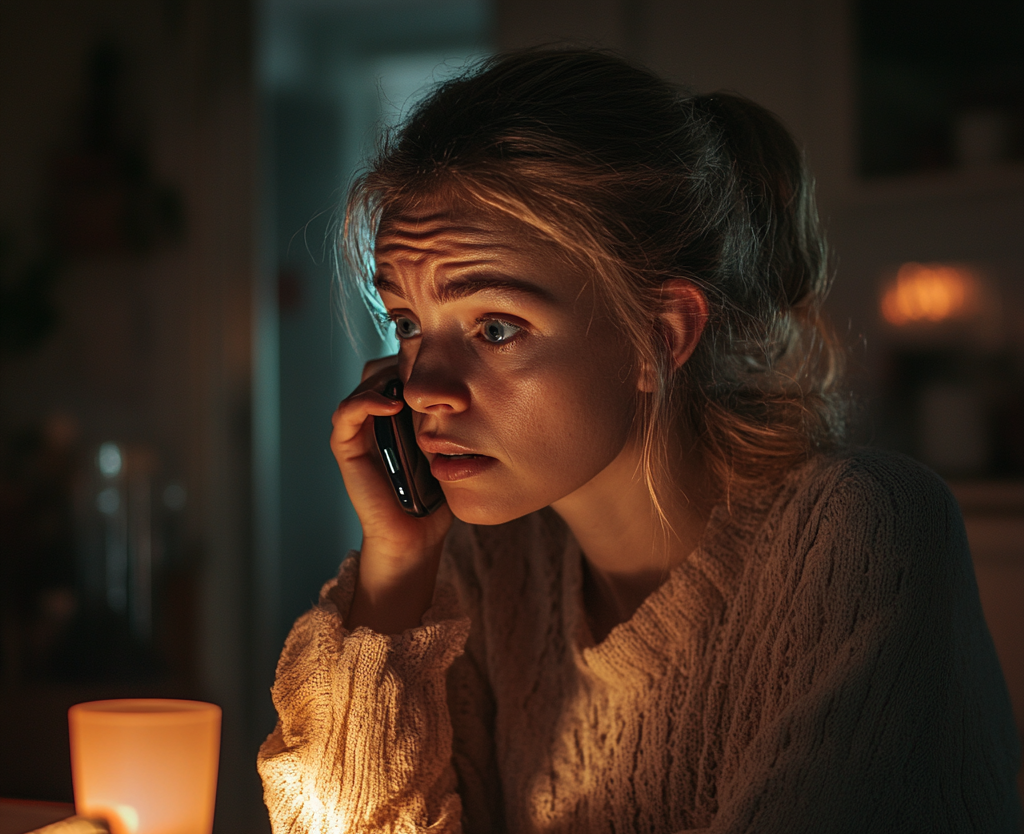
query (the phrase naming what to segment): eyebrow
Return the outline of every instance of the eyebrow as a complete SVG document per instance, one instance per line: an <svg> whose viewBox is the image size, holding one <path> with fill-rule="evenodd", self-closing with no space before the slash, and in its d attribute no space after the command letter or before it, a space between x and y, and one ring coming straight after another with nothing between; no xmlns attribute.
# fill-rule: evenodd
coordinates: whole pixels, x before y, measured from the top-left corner
<svg viewBox="0 0 1024 834"><path fill-rule="evenodd" d="M489 291L509 293L526 296L550 303L555 300L551 292L533 283L501 275L480 275L471 277L453 279L440 285L435 295L439 302L444 303L468 297L480 292ZM400 298L405 298L398 284L377 273L372 281L379 292L388 292Z"/></svg>

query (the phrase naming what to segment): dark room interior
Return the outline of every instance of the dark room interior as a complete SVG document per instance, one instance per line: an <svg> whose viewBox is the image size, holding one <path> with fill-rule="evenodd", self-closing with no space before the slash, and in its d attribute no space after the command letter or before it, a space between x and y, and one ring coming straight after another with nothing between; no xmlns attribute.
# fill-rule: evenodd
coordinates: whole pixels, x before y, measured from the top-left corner
<svg viewBox="0 0 1024 834"><path fill-rule="evenodd" d="M925 2L921 0L721 0L61 0L0 6L0 748L0 834L6 800L51 802L55 820L73 803L67 711L75 703L110 698L183 698L214 702L224 710L215 832L269 832L254 756L276 720L269 692L284 637L359 538L359 527L327 445L330 413L358 381L362 362L387 350L361 318L347 331L333 279L331 236L346 187L380 132L398 120L423 89L487 54L511 47L566 40L611 47L698 91L735 90L776 112L803 145L815 176L836 277L827 309L850 350L859 442L908 453L945 477L964 514L981 600L1011 695L1018 730L1024 731L1024 8L1019 0Z"/></svg>

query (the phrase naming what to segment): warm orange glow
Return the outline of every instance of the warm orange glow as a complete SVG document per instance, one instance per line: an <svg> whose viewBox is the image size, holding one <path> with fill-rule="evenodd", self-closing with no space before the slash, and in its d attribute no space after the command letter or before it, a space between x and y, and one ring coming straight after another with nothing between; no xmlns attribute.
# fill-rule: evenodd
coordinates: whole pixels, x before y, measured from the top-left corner
<svg viewBox="0 0 1024 834"><path fill-rule="evenodd" d="M881 311L886 321L897 326L918 322L938 322L963 315L973 311L977 298L977 283L973 274L962 267L939 264L923 264L910 262L900 267L895 280L884 291L881 303Z"/></svg>
<svg viewBox="0 0 1024 834"><path fill-rule="evenodd" d="M81 816L106 818L113 834L211 834L218 763L221 710L216 705L192 701L152 699L96 701L75 705L69 711L72 766L76 811Z"/></svg>

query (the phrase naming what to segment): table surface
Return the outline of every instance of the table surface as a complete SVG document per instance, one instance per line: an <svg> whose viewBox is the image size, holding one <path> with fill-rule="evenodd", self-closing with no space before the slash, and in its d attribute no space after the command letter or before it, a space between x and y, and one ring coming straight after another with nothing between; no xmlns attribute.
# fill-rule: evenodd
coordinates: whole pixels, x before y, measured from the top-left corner
<svg viewBox="0 0 1024 834"><path fill-rule="evenodd" d="M25 834L38 828L66 818L74 814L74 806L70 804L19 800L0 799L0 834Z"/></svg>

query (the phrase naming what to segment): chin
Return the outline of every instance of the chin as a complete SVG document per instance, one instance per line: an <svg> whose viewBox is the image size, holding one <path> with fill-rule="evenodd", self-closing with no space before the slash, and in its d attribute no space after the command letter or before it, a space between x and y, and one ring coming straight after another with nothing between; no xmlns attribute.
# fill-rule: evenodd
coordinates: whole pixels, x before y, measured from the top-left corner
<svg viewBox="0 0 1024 834"><path fill-rule="evenodd" d="M524 516L547 505L534 506L530 503L512 499L508 496L499 497L443 485L447 502L454 516L465 523L486 526L502 524Z"/></svg>

